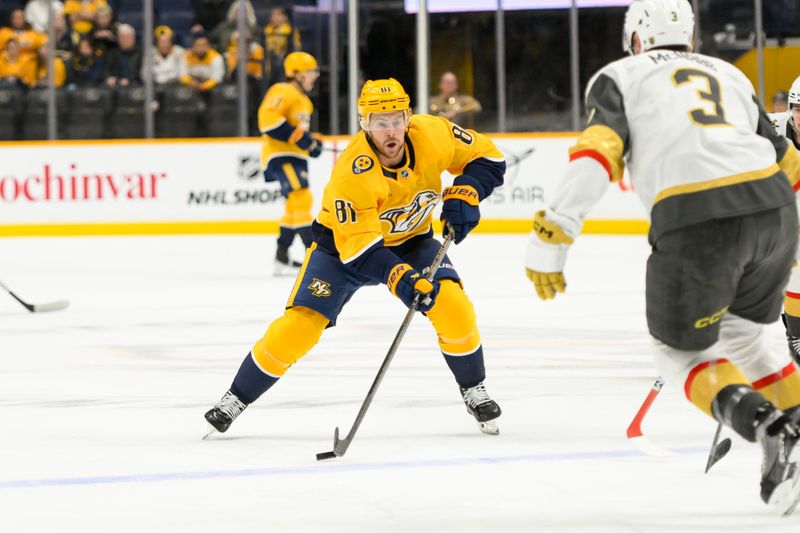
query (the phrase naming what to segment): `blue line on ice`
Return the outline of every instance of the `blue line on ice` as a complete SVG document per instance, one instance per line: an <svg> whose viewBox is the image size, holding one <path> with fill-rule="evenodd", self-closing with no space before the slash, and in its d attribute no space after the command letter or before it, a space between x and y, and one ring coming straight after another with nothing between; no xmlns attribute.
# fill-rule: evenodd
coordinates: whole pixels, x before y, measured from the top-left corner
<svg viewBox="0 0 800 533"><path fill-rule="evenodd" d="M344 459L314 464L310 466L276 467L190 472L167 472L163 473L40 479L0 481L0 489L88 485L101 485L211 479L216 478L261 477L370 471L461 466L470 466L490 464L506 464L532 462L552 462L647 457L637 450L612 450L606 451L551 453L515 456L442 459L428 459L357 464L343 463ZM681 455L708 453L708 448L687 447L670 449L675 453Z"/></svg>

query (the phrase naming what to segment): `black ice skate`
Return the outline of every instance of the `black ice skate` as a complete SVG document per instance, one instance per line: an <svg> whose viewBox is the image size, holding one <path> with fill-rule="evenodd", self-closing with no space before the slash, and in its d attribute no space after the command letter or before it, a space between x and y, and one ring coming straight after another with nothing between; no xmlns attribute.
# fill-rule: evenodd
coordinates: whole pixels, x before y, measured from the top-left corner
<svg viewBox="0 0 800 533"><path fill-rule="evenodd" d="M496 419L501 415L501 410L497 403L490 399L483 383L477 385L468 389L460 388L463 399L469 413L475 417L481 431L486 434L499 435L499 429L496 423Z"/></svg>
<svg viewBox="0 0 800 533"><path fill-rule="evenodd" d="M289 257L288 248L278 246L276 253L274 272L274 276L293 276L298 273L302 263L293 260Z"/></svg>
<svg viewBox="0 0 800 533"><path fill-rule="evenodd" d="M756 435L763 448L763 456L761 490L761 497L764 502L773 507L782 515L787 516L793 512L797 506L800 499L800 429L784 413L776 411L756 428Z"/></svg>
<svg viewBox="0 0 800 533"><path fill-rule="evenodd" d="M784 312L781 317L786 330L786 336L790 352L790 354L797 365L800 365L800 337L794 336L790 331L787 322L786 314Z"/></svg>
<svg viewBox="0 0 800 533"><path fill-rule="evenodd" d="M206 421L212 426L203 438L204 440L215 431L222 433L226 432L234 420L244 411L247 406L234 394L230 391L227 391L217 404L204 414Z"/></svg>

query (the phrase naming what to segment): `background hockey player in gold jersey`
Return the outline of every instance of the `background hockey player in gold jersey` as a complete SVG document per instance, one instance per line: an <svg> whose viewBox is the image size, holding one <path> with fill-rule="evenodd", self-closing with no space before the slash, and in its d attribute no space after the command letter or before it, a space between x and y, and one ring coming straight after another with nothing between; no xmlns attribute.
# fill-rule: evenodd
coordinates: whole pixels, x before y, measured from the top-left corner
<svg viewBox="0 0 800 533"><path fill-rule="evenodd" d="M353 138L337 161L323 196L322 209L314 224L315 242L308 252L282 317L275 320L246 356L230 388L217 405L206 413L206 418L215 429L223 433L246 406L257 399L318 342L325 328L334 326L341 311L354 293L365 285L386 284L390 292L410 307L417 293L427 296L418 309L427 315L437 333L439 347L461 391L464 403L485 433L496 434L500 408L486 393L483 350L472 303L467 297L451 260L446 255L432 283L423 277L441 245L433 236L432 211L440 199L444 200L441 217L454 232L454 243L459 244L480 221L479 203L502 184L505 164L501 153L488 138L471 130L466 130L441 117L418 115L411 117L409 96L395 79L366 81L357 104L362 131ZM456 175L453 186L442 189L442 171Z"/></svg>
<svg viewBox="0 0 800 533"><path fill-rule="evenodd" d="M266 182L279 181L282 193L286 200L284 214L280 222L275 263L275 275L295 274L301 264L289 258L289 248L298 234L307 249L313 241L311 226L313 219L311 214L312 198L308 181L308 157L318 157L322 151L322 141L309 133L313 105L308 95L319 76L317 60L307 52L293 52L288 54L284 62L285 73L288 81L272 85L266 94L258 110L258 126L262 136L262 166Z"/></svg>

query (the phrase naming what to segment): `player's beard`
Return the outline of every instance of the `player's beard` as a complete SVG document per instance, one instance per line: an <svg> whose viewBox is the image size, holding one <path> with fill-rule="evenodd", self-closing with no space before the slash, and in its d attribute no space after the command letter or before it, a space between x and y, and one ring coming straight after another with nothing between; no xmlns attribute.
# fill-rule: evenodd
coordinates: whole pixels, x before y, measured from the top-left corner
<svg viewBox="0 0 800 533"><path fill-rule="evenodd" d="M394 138L389 138L382 142L380 146L377 146L379 152L386 158L391 160L397 157L401 154L404 147L404 143L400 139ZM386 146L394 143L391 147Z"/></svg>

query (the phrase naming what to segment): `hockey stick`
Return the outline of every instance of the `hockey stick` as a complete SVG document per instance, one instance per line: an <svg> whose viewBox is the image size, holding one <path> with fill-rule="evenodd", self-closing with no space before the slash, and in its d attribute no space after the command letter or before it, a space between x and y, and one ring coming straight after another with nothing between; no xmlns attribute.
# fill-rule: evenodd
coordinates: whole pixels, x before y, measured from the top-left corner
<svg viewBox="0 0 800 533"><path fill-rule="evenodd" d="M31 312L50 312L64 309L69 306L69 302L66 300L61 300L53 302L41 304L31 304L24 301L9 288L0 281L0 286L11 295L14 299Z"/></svg>
<svg viewBox="0 0 800 533"><path fill-rule="evenodd" d="M731 438L726 438L719 442L722 428L722 424L719 423L710 449L705 471L707 474L711 467L724 457L730 450L732 443Z"/></svg>
<svg viewBox="0 0 800 533"><path fill-rule="evenodd" d="M339 437L339 428L335 427L334 440L334 451L318 453L316 457L318 461L344 456L360 425L394 356L409 326L417 311L420 301L420 295L417 294L403 321L375 378L351 428L347 436L341 439ZM454 233L449 230L429 269L427 279L432 281L454 237Z"/></svg>
<svg viewBox="0 0 800 533"><path fill-rule="evenodd" d="M629 426L626 433L627 437L633 446L645 454L660 457L666 457L675 455L672 451L661 448L650 441L642 432L641 425L652 404L664 385L664 380L659 375L656 379L642 405L639 409Z"/></svg>

